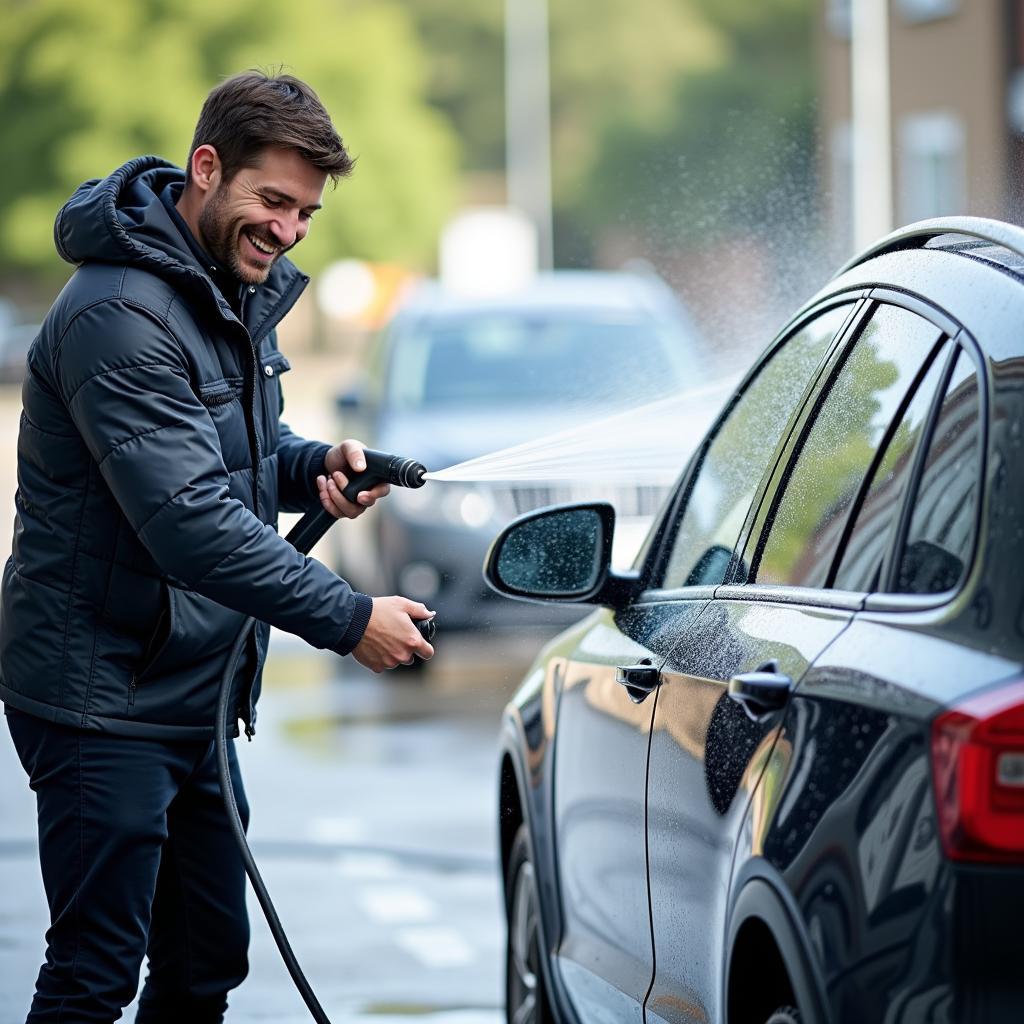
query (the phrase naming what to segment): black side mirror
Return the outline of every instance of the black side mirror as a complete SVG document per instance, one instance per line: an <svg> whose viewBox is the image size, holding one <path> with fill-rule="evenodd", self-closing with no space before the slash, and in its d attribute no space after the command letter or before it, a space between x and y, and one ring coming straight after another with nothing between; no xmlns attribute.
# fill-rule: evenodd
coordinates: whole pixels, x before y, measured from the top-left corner
<svg viewBox="0 0 1024 1024"><path fill-rule="evenodd" d="M529 513L516 519L499 534L488 553L484 568L485 581L498 593L525 600L570 602L590 602L605 589L609 579L615 511L608 503L586 503L554 507Z"/></svg>

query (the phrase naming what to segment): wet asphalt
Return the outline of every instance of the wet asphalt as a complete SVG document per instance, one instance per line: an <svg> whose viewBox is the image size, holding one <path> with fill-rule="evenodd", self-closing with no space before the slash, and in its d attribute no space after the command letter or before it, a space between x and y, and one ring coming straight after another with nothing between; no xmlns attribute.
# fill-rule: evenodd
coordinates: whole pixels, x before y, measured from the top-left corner
<svg viewBox="0 0 1024 1024"><path fill-rule="evenodd" d="M438 634L435 660L424 673L372 675L350 660L311 650L292 637L274 636L254 742L238 745L251 812L250 843L297 955L333 1024L499 1024L502 1011L504 927L496 844L497 737L501 711L545 634L446 636ZM36 857L34 804L5 727L0 738L0 1023L23 1021L43 952L46 911ZM310 1019L284 968L255 898L250 897L251 975L232 996L226 1021L297 1023ZM133 1021L134 1006L122 1018Z"/></svg>

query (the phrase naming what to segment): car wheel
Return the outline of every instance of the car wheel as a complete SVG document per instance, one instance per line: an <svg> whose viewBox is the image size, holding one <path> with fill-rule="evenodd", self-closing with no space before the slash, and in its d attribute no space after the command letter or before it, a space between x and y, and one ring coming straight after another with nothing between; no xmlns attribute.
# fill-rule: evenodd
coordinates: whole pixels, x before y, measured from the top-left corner
<svg viewBox="0 0 1024 1024"><path fill-rule="evenodd" d="M765 1024L801 1024L802 1018L798 1009L791 1006L786 1006L777 1008L767 1019Z"/></svg>
<svg viewBox="0 0 1024 1024"><path fill-rule="evenodd" d="M506 881L507 948L506 953L506 1019L509 1024L552 1024L553 1018L545 989L541 963L542 945L538 893L526 824L519 827L513 842Z"/></svg>

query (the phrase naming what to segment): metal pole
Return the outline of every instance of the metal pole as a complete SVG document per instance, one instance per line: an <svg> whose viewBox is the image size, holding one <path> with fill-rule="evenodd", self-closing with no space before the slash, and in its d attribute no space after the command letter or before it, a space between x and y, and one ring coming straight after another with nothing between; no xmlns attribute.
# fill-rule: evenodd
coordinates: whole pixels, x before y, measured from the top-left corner
<svg viewBox="0 0 1024 1024"><path fill-rule="evenodd" d="M893 229L893 177L888 0L851 0L851 40L853 143L852 148L853 174L853 228L855 249L859 251Z"/></svg>
<svg viewBox="0 0 1024 1024"><path fill-rule="evenodd" d="M536 226L538 238L538 265L541 270L553 267L553 244L550 141L550 101L547 0L505 0L505 90L507 199L510 206L520 209Z"/></svg>

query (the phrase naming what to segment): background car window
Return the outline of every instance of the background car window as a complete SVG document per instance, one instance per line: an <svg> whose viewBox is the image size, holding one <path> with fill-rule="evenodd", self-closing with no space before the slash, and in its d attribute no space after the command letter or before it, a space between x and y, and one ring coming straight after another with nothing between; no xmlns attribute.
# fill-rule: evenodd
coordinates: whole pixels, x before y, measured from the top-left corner
<svg viewBox="0 0 1024 1024"><path fill-rule="evenodd" d="M407 410L487 406L493 404L602 403L611 406L627 405L666 395L692 382L696 369L689 340L655 320L597 318L584 316L541 317L494 313L439 321L428 327L420 327L399 338L391 362L396 369L389 381L390 398L396 408Z"/></svg>
<svg viewBox="0 0 1024 1024"><path fill-rule="evenodd" d="M838 589L867 592L877 590L883 560L892 540L900 507L914 464L914 454L942 377L948 348L943 347L930 364L925 375L913 393L877 467L846 544L833 586Z"/></svg>
<svg viewBox="0 0 1024 1024"><path fill-rule="evenodd" d="M852 308L852 304L829 309L795 334L778 349L745 391L720 428L703 457L673 544L662 586L670 588L721 583L755 491L799 399L830 344Z"/></svg>
<svg viewBox="0 0 1024 1024"><path fill-rule="evenodd" d="M979 440L980 421L977 371L971 358L961 349L943 400L938 420L930 443L906 541L899 564L896 588L899 593L930 594L950 590L961 580L969 561L973 545L980 473Z"/></svg>
<svg viewBox="0 0 1024 1024"><path fill-rule="evenodd" d="M837 372L796 457L796 462L777 506L756 572L757 582L812 587L824 586L848 513L877 450L919 371L934 349L940 331L931 323L899 307L883 306L876 311Z"/></svg>

